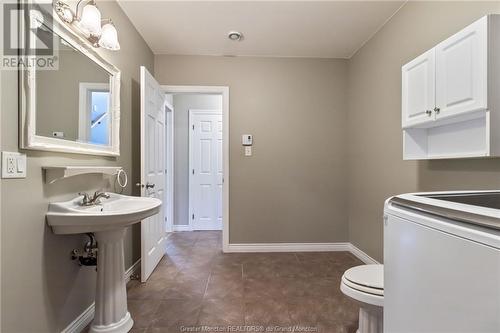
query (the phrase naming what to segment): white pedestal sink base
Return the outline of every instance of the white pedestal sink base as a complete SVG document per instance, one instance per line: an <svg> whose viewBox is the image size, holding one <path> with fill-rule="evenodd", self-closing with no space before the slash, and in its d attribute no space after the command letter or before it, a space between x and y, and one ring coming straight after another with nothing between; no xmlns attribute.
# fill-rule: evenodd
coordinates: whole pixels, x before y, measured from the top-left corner
<svg viewBox="0 0 500 333"><path fill-rule="evenodd" d="M127 303L125 277L123 241L125 233L125 228L113 229L115 230L96 232L95 235L98 245L97 270L97 279L95 305L95 315L89 333L124 333L129 332L133 325L133 321L127 309Z"/></svg>
<svg viewBox="0 0 500 333"><path fill-rule="evenodd" d="M142 197L135 197L112 193L107 193L110 198L103 198L100 205L82 206L82 195L68 201L50 203L47 215L47 221L55 234L77 234L93 232L98 243L97 278L94 318L89 333L124 333L129 332L133 325L133 321L127 307L124 261L123 242L126 227L139 222L160 212L162 201L156 198Z"/></svg>
<svg viewBox="0 0 500 333"><path fill-rule="evenodd" d="M132 329L133 325L133 321L131 317L129 312L127 312L126 316L121 320L118 322L111 325L103 326L94 326L94 322L92 325L89 331L89 333L124 333L128 332Z"/></svg>

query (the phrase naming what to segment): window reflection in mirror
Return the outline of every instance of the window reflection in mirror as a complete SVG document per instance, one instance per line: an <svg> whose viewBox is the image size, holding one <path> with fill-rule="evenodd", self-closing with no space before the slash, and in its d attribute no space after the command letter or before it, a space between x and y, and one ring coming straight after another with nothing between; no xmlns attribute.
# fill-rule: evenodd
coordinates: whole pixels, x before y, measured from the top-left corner
<svg viewBox="0 0 500 333"><path fill-rule="evenodd" d="M36 70L36 134L41 136L52 137L60 139L103 145L109 145L111 124L110 109L110 76L108 72L74 48L63 39L58 36L54 35L59 51L59 61L58 70Z"/></svg>

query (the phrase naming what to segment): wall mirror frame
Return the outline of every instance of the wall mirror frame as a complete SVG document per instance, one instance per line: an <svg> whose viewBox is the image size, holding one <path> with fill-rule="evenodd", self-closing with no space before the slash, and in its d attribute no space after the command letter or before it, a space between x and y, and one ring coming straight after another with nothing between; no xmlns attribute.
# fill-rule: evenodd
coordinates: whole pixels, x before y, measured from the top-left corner
<svg viewBox="0 0 500 333"><path fill-rule="evenodd" d="M76 50L89 59L109 75L109 105L108 109L110 122L108 135L109 140L107 145L97 144L77 140L73 141L54 137L38 135L36 130L37 100L37 83L36 79L37 71L33 66L19 64L19 111L20 115L19 128L19 144L21 149L48 151L91 155L114 156L120 156L120 83L121 71L94 50L91 44L60 20L54 10L50 14L53 18L50 27L46 27ZM27 27L21 10L19 13L19 35L20 41L25 35ZM21 51L19 56L27 56L26 52L30 52L27 47L28 51ZM34 42L30 39L30 47L35 47ZM35 1L29 0L30 5L35 5Z"/></svg>

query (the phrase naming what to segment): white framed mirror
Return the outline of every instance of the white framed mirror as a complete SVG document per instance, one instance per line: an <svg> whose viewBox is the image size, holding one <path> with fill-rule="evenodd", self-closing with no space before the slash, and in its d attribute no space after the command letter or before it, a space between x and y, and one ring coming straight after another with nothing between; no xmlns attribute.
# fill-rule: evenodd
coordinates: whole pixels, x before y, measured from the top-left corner
<svg viewBox="0 0 500 333"><path fill-rule="evenodd" d="M96 52L88 41L76 34L60 20L52 9L48 20L46 12L39 19L20 14L19 20L19 39L23 40L28 33L33 32L37 35L29 39L23 50L26 59L32 58L37 62L47 55L38 52L40 40L52 40L52 49L57 65L51 67L33 66L27 61L19 63L20 148L25 149L96 155L118 156L120 152L120 71ZM37 20L35 28L32 23Z"/></svg>

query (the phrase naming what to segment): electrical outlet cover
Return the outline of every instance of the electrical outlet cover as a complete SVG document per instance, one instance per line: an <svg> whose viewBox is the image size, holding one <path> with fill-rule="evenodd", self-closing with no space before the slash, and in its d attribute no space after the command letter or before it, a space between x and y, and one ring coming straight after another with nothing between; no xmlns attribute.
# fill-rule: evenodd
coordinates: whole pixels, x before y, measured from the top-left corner
<svg viewBox="0 0 500 333"><path fill-rule="evenodd" d="M21 153L13 152L7 152L3 151L2 154L2 178L26 178L26 155Z"/></svg>

